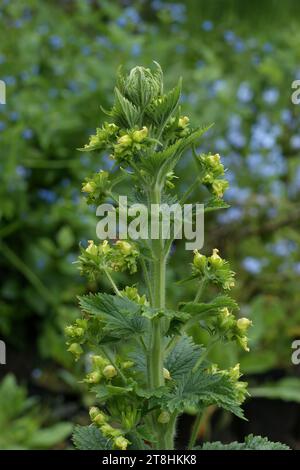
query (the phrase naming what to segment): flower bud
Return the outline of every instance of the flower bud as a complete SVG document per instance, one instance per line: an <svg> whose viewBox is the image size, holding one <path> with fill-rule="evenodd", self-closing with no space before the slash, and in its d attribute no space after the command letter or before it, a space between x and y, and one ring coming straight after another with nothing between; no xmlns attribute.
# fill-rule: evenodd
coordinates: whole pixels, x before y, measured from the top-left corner
<svg viewBox="0 0 300 470"><path fill-rule="evenodd" d="M219 198L223 197L223 195L225 191L229 186L228 180L216 179L212 182L212 189L215 195Z"/></svg>
<svg viewBox="0 0 300 470"><path fill-rule="evenodd" d="M202 179L202 182L205 184L212 184L214 180L214 178L212 174L210 173L206 173Z"/></svg>
<svg viewBox="0 0 300 470"><path fill-rule="evenodd" d="M165 368L163 368L163 376L165 380L171 380L171 376L169 370Z"/></svg>
<svg viewBox="0 0 300 470"><path fill-rule="evenodd" d="M100 429L101 429L102 434L106 437L117 437L121 435L121 431L111 426L110 424L106 423L102 425Z"/></svg>
<svg viewBox="0 0 300 470"><path fill-rule="evenodd" d="M95 407L91 407L89 411L89 415L92 421L94 420L94 419L100 412L99 408L94 406Z"/></svg>
<svg viewBox="0 0 300 470"><path fill-rule="evenodd" d="M107 419L106 415L104 413L100 412L93 418L95 419L91 420L99 427L103 426L106 423Z"/></svg>
<svg viewBox="0 0 300 470"><path fill-rule="evenodd" d="M198 250L194 250L194 254L193 263L195 267L201 271L203 271L206 266L207 263L206 256L200 254Z"/></svg>
<svg viewBox="0 0 300 470"><path fill-rule="evenodd" d="M118 240L116 243L116 245L124 255L128 255L132 253L133 248L131 244L127 242L122 240Z"/></svg>
<svg viewBox="0 0 300 470"><path fill-rule="evenodd" d="M238 362L233 368L229 369L229 376L232 380L237 381L241 375L240 372L240 365Z"/></svg>
<svg viewBox="0 0 300 470"><path fill-rule="evenodd" d="M126 369L131 368L134 364L134 362L132 361L126 361L121 364L122 369Z"/></svg>
<svg viewBox="0 0 300 470"><path fill-rule="evenodd" d="M83 350L79 343L73 343L69 346L68 351L70 352L75 356L75 360L78 360L81 355L83 354Z"/></svg>
<svg viewBox="0 0 300 470"><path fill-rule="evenodd" d="M82 188L82 192L90 193L94 191L94 186L90 183L92 182L86 182L88 183L83 183Z"/></svg>
<svg viewBox="0 0 300 470"><path fill-rule="evenodd" d="M90 373L86 376L85 382L92 384L96 384L100 382L101 378L101 372L99 371L94 371Z"/></svg>
<svg viewBox="0 0 300 470"><path fill-rule="evenodd" d="M166 411L162 411L159 415L157 419L157 421L161 424L165 424L169 422L170 420L170 416L169 412Z"/></svg>
<svg viewBox="0 0 300 470"><path fill-rule="evenodd" d="M130 442L125 438L123 436L119 436L114 439L114 444L116 448L122 450L126 450Z"/></svg>
<svg viewBox="0 0 300 470"><path fill-rule="evenodd" d="M98 247L95 245L93 240L88 240L88 246L85 251L90 254L94 256L97 256L98 252Z"/></svg>
<svg viewBox="0 0 300 470"><path fill-rule="evenodd" d="M127 134L126 134L122 136L118 139L118 144L122 145L123 147L127 147L131 146L132 142L132 141L131 137Z"/></svg>
<svg viewBox="0 0 300 470"><path fill-rule="evenodd" d="M180 117L178 121L178 125L180 128L184 128L188 125L190 120L189 119L187 116L182 116L184 117Z"/></svg>
<svg viewBox="0 0 300 470"><path fill-rule="evenodd" d="M107 364L108 366L108 361L106 359L99 355L93 355L91 358L92 364L96 367L100 369L103 369Z"/></svg>
<svg viewBox="0 0 300 470"><path fill-rule="evenodd" d="M144 126L141 130L134 131L132 135L134 142L139 143L143 141L147 136L148 135L148 131L147 127Z"/></svg>
<svg viewBox="0 0 300 470"><path fill-rule="evenodd" d="M243 333L245 333L252 324L252 321L247 318L241 318L237 320L237 328Z"/></svg>
<svg viewBox="0 0 300 470"><path fill-rule="evenodd" d="M117 375L117 371L113 365L107 365L103 370L103 374L107 379L111 379Z"/></svg>
<svg viewBox="0 0 300 470"><path fill-rule="evenodd" d="M245 336L237 336L236 339L239 345L247 352L249 352L250 348L249 350L248 343L248 338Z"/></svg>
<svg viewBox="0 0 300 470"><path fill-rule="evenodd" d="M213 267L219 267L223 262L222 258L218 255L219 251L219 250L215 248L214 250L213 248L213 252L210 258L209 257L210 262Z"/></svg>
<svg viewBox="0 0 300 470"><path fill-rule="evenodd" d="M209 155L207 156L207 160L212 167L216 167L220 165L221 161L220 160L220 156L218 153L214 155Z"/></svg>

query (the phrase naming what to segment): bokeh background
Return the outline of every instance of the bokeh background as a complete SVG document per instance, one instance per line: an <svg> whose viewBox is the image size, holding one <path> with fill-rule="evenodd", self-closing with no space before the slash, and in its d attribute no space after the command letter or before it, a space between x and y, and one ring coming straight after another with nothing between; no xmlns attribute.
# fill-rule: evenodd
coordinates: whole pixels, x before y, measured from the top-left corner
<svg viewBox="0 0 300 470"><path fill-rule="evenodd" d="M253 320L249 354L242 353L233 346L217 346L212 354L222 367L240 362L252 395L244 406L249 422L243 422L211 407L202 422L199 439L240 440L251 431L300 449L300 368L291 362L292 342L300 337L300 221L300 107L291 102L291 83L300 77L300 3L296 0L265 0L246 2L230 0L149 1L51 0L44 2L36 0L0 0L0 77L7 85L7 103L0 106L0 336L7 346L7 365L0 365L0 428L5 430L0 436L0 449L65 448L71 446L69 438L73 423L87 422L87 407L93 400L78 381L83 364L75 365L65 346L64 327L78 315L76 296L94 288L81 277L73 263L78 255L80 241L95 237L96 214L87 208L80 193L81 183L85 176L100 169L110 169L111 161L105 156L77 152L104 117L99 104L106 108L112 103L113 84L118 66L150 65L154 59L162 64L167 85L174 85L179 75L183 77L182 109L197 124L216 123L199 146L204 151L220 152L231 184L226 196L230 209L211 213L206 221L204 253L209 253L213 247L219 247L223 256L231 261L238 282L233 294L240 304L242 314ZM194 291L195 285L187 285L179 292L174 282L189 272L190 256L179 243L170 262L168 297L173 304ZM178 188L183 191L193 180L193 160L187 155L180 167ZM178 440L181 445L194 417L187 415L182 419ZM196 329L193 334L200 343L206 339Z"/></svg>

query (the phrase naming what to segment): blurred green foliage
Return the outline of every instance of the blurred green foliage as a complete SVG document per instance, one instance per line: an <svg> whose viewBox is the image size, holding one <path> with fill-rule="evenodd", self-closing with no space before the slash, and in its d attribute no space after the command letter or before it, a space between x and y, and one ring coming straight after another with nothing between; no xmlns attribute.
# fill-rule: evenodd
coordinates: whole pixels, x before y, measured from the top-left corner
<svg viewBox="0 0 300 470"><path fill-rule="evenodd" d="M174 86L174 76L183 75L185 94L181 103L192 122L215 123L201 150L221 153L231 185L226 200L233 207L223 212L212 212L206 220L204 253L208 253L216 246L221 247L221 255L229 259L238 275L238 285L234 293L241 307L241 315L253 319L249 355L238 353L235 347L217 346L213 352L225 368L239 359L243 372L259 374L276 368L293 374L290 357L292 340L300 336L300 294L298 286L300 275L299 233L300 159L300 108L291 103L291 82L300 78L300 58L299 1L240 2L235 0L170 2L158 0L145 1L55 0L47 2L2 0L0 4L0 79L6 81L7 105L0 105L0 336L7 342L8 349L37 353L35 363L47 358L71 369L71 358L64 345L63 328L77 315L76 296L86 289L73 263L79 252L78 242L95 236L96 216L83 203L80 193L81 182L88 173L111 168L111 161L107 155L101 157L77 152L93 131L94 123L104 121L100 105L108 108L112 101L112 83L118 66L149 65L156 59L166 71L165 84ZM170 265L170 304L178 302L178 291L172 283L189 272L190 254L179 244L173 248L180 252L180 261ZM189 155L178 170L193 183L194 167ZM200 342L204 339L196 329L194 335Z"/></svg>
<svg viewBox="0 0 300 470"><path fill-rule="evenodd" d="M2 405L0 413L0 424L2 431L0 438L0 449L20 450L31 449L47 449L52 448L66 439L72 431L72 424L61 422L48 427L41 428L46 419L46 415L41 412L41 408L37 401L33 398L28 398L27 393L24 387L18 386L13 375L7 374L0 384L0 401Z"/></svg>

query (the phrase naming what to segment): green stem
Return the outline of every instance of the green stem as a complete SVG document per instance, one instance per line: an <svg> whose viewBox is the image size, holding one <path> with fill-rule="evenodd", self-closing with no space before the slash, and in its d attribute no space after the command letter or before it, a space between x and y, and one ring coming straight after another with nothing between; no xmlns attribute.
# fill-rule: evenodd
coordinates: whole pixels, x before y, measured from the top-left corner
<svg viewBox="0 0 300 470"><path fill-rule="evenodd" d="M108 271L105 269L104 268L104 272L110 283L116 295L117 295L121 297L122 297L122 295L112 278Z"/></svg>
<svg viewBox="0 0 300 470"><path fill-rule="evenodd" d="M140 263L142 268L144 279L147 289L148 293L148 297L151 305L153 304L153 294L152 289L151 282L148 270L144 259L142 255L140 258Z"/></svg>
<svg viewBox="0 0 300 470"><path fill-rule="evenodd" d="M203 415L201 410L196 416L192 429L192 430L188 446L188 449L190 449L194 447L197 440L198 435L200 426L201 425L202 417Z"/></svg>

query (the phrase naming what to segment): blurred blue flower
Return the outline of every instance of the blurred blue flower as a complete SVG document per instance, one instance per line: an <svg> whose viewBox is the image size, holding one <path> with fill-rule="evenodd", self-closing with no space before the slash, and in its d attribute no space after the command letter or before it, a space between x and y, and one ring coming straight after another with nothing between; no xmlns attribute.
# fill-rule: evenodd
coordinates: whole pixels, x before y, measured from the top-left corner
<svg viewBox="0 0 300 470"><path fill-rule="evenodd" d="M284 123L289 124L292 122L293 118L291 110L287 109L283 109L281 112L281 118Z"/></svg>
<svg viewBox="0 0 300 470"><path fill-rule="evenodd" d="M270 104L275 104L277 101L279 97L279 93L278 89L274 88L269 88L263 92L263 99L265 103Z"/></svg>
<svg viewBox="0 0 300 470"><path fill-rule="evenodd" d="M263 51L268 53L273 51L274 48L272 44L268 42L267 42L265 43L264 43L263 47Z"/></svg>
<svg viewBox="0 0 300 470"><path fill-rule="evenodd" d="M4 54L0 54L0 64L2 64L6 62L6 58Z"/></svg>
<svg viewBox="0 0 300 470"><path fill-rule="evenodd" d="M298 262L293 265L293 269L295 273L300 275L300 262Z"/></svg>
<svg viewBox="0 0 300 470"><path fill-rule="evenodd" d="M218 220L221 224L225 224L237 221L242 219L244 213L242 208L238 207L231 207L222 213L218 215Z"/></svg>
<svg viewBox="0 0 300 470"><path fill-rule="evenodd" d="M206 21L203 21L201 26L204 31L211 31L213 28L213 22L209 20L204 20Z"/></svg>
<svg viewBox="0 0 300 470"><path fill-rule="evenodd" d="M214 142L216 150L220 152L221 152L227 149L228 147L227 142L222 138L216 138Z"/></svg>
<svg viewBox="0 0 300 470"><path fill-rule="evenodd" d="M87 56L91 54L91 47L87 45L86 45L82 47L81 50L82 55Z"/></svg>
<svg viewBox="0 0 300 470"><path fill-rule="evenodd" d="M61 37L56 35L51 35L49 39L49 43L52 48L57 50L62 48L63 46L63 41Z"/></svg>
<svg viewBox="0 0 300 470"><path fill-rule="evenodd" d="M14 122L15 122L19 119L20 115L19 112L15 111L13 111L9 113L9 119Z"/></svg>
<svg viewBox="0 0 300 470"><path fill-rule="evenodd" d="M231 144L232 145L238 148L243 148L245 145L246 141L245 136L240 132L242 131L232 129L228 131L227 136L228 139Z"/></svg>
<svg viewBox="0 0 300 470"><path fill-rule="evenodd" d="M245 44L239 37L234 44L234 50L238 53L240 53L244 51L245 49Z"/></svg>
<svg viewBox="0 0 300 470"><path fill-rule="evenodd" d="M281 257L289 256L290 254L296 250L297 246L295 242L291 240L287 239L282 239L268 246L268 247L271 252Z"/></svg>
<svg viewBox="0 0 300 470"><path fill-rule="evenodd" d="M4 131L6 128L6 123L4 121L0 121L0 132Z"/></svg>
<svg viewBox="0 0 300 470"><path fill-rule="evenodd" d="M16 84L16 78L13 76L7 76L3 77L3 80L7 86L13 85L12 86Z"/></svg>
<svg viewBox="0 0 300 470"><path fill-rule="evenodd" d="M116 23L118 26L122 28L126 26L127 24L127 18L125 16L121 16L116 19Z"/></svg>
<svg viewBox="0 0 300 470"><path fill-rule="evenodd" d="M252 274L259 274L262 270L265 264L265 260L249 256L248 256L242 261L242 265L246 271L247 271Z"/></svg>
<svg viewBox="0 0 300 470"><path fill-rule="evenodd" d="M135 57L139 56L141 53L141 45L137 43L133 44L133 45L131 49L131 54Z"/></svg>
<svg viewBox="0 0 300 470"><path fill-rule="evenodd" d="M184 54L186 50L186 46L182 44L177 44L175 48L177 53L180 54Z"/></svg>
<svg viewBox="0 0 300 470"><path fill-rule="evenodd" d="M40 189L39 189L37 193L39 198L45 202L52 204L57 200L57 196L55 192L51 190L44 188Z"/></svg>
<svg viewBox="0 0 300 470"><path fill-rule="evenodd" d="M253 96L253 92L248 82L242 82L239 87L237 91L237 97L239 100L240 101L246 103L252 100Z"/></svg>
<svg viewBox="0 0 300 470"><path fill-rule="evenodd" d="M132 23L137 24L141 22L141 18L138 12L135 8L131 7L127 7L125 10L125 14L126 16Z"/></svg>
<svg viewBox="0 0 300 470"><path fill-rule="evenodd" d="M235 200L242 204L246 202L249 197L251 193L250 189L248 188L240 188L236 186L231 186L226 190L225 195L225 199L230 201Z"/></svg>
<svg viewBox="0 0 300 470"><path fill-rule="evenodd" d="M225 31L223 36L224 36L225 41L230 44L232 44L234 41L236 37L235 33L233 31L229 30Z"/></svg>
<svg viewBox="0 0 300 470"><path fill-rule="evenodd" d="M31 170L21 165L18 165L16 168L16 174L22 178L26 178L26 177L30 176L31 172Z"/></svg>
<svg viewBox="0 0 300 470"><path fill-rule="evenodd" d="M293 149L300 149L300 136L298 133L297 135L293 135L290 140L290 144Z"/></svg>
<svg viewBox="0 0 300 470"><path fill-rule="evenodd" d="M22 136L25 140L29 140L33 137L33 133L32 129L28 128L27 128L22 131Z"/></svg>

